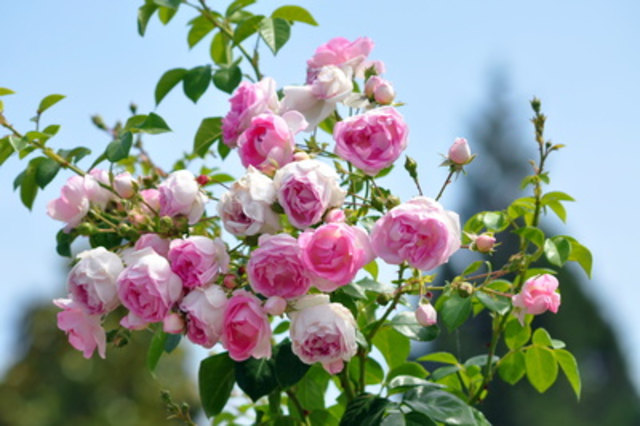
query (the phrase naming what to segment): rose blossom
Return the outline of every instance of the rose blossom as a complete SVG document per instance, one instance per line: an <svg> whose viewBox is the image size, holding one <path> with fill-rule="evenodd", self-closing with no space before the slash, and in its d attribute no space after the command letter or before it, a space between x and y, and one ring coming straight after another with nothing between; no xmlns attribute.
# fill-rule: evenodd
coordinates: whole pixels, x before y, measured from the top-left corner
<svg viewBox="0 0 640 426"><path fill-rule="evenodd" d="M344 362L349 360L357 353L356 334L356 324L353 316L349 310L339 303L329 303L328 295L313 295L303 297L295 306L300 309L290 314L291 319L290 334L292 342L292 350L305 364L312 364L316 362L322 363L323 368L331 374L338 374L343 368Z"/></svg>
<svg viewBox="0 0 640 426"><path fill-rule="evenodd" d="M131 255L131 264L121 272L117 282L119 297L123 305L129 309L130 313L121 321L122 325L128 328L137 328L143 326L147 323L161 321L182 295L182 283L180 277L172 272L169 262L152 249L148 247Z"/></svg>
<svg viewBox="0 0 640 426"><path fill-rule="evenodd" d="M307 62L307 84L311 84L316 79L321 68L328 65L345 66L349 67L354 71L366 59L373 48L374 44L372 40L366 37L361 37L351 42L342 37L337 37L330 40L317 48L314 54Z"/></svg>
<svg viewBox="0 0 640 426"><path fill-rule="evenodd" d="M249 261L247 265L247 273L250 284L253 290L267 297L278 296L287 299L296 297L306 294L311 284L311 277L302 262L300 256L300 249L295 238L287 234L278 234L273 236L267 235L262 235L259 240L259 247L251 252Z"/></svg>
<svg viewBox="0 0 640 426"><path fill-rule="evenodd" d="M298 237L298 242L301 248L301 258L305 267L322 279L314 282L314 286L325 292L330 292L341 286L348 284L362 267L372 261L375 257L368 235L363 229L342 223L329 223L321 226L314 230L307 230Z"/></svg>
<svg viewBox="0 0 640 426"><path fill-rule="evenodd" d="M100 208L104 209L109 201L113 200L116 196L111 191L103 187L102 185L111 186L108 172L100 169L92 169L89 173L84 176L84 183L85 193L91 202L97 204Z"/></svg>
<svg viewBox="0 0 640 426"><path fill-rule="evenodd" d="M520 292L512 297L513 306L517 309L517 316L521 323L523 323L525 314L539 315L548 310L556 314L562 300L560 294L556 292L559 284L557 279L553 275L547 274L541 274L528 279L524 284Z"/></svg>
<svg viewBox="0 0 640 426"><path fill-rule="evenodd" d="M277 193L278 200L292 224L298 228L303 229L321 221L324 214L328 208L342 206L346 192L340 188L338 175L333 168L317 160L304 160L288 164L279 170L274 177L274 183Z"/></svg>
<svg viewBox="0 0 640 426"><path fill-rule="evenodd" d="M263 172L270 173L292 161L295 144L294 135L306 127L307 123L302 115L296 111L290 111L280 116L270 113L264 113L254 117L247 128L238 139L239 156L244 167L251 165Z"/></svg>
<svg viewBox="0 0 640 426"><path fill-rule="evenodd" d="M250 357L259 358L271 358L271 330L268 318L262 309L260 300L249 292L242 290L237 290L229 300L223 316L223 330L221 338L223 345L228 351L231 358L236 361L244 361Z"/></svg>
<svg viewBox="0 0 640 426"><path fill-rule="evenodd" d="M160 206L160 215L165 216L172 216L182 215L187 216L190 225L195 224L201 217L204 211L204 205L206 201L206 197L200 190L200 188L193 174L187 170L181 170L171 173L163 183L158 186Z"/></svg>
<svg viewBox="0 0 640 426"><path fill-rule="evenodd" d="M227 272L230 259L224 244L221 239L217 238L213 239L203 236L192 236L185 239L174 239L170 244L170 248L167 257L171 264L171 268L182 280L183 286L187 289L191 289L209 284L215 280L219 273Z"/></svg>
<svg viewBox="0 0 640 426"><path fill-rule="evenodd" d="M153 233L148 233L140 236L140 237L136 242L134 246L134 250L141 250L147 247L151 248L157 253L162 256L166 258L168 254L170 246L170 241L161 237L157 234Z"/></svg>
<svg viewBox="0 0 640 426"><path fill-rule="evenodd" d="M271 208L276 196L272 180L257 170L253 166L249 166L247 174L233 184L230 190L222 196L217 206L219 215L226 230L236 236L247 236L262 233L270 233L277 232L280 228L278 215Z"/></svg>
<svg viewBox="0 0 640 426"><path fill-rule="evenodd" d="M223 321L223 317L227 303L227 297L220 287L214 285L207 288L196 288L186 295L180 304L180 309L187 314L187 337L193 342L207 348L211 348L219 340L222 333Z"/></svg>
<svg viewBox="0 0 640 426"><path fill-rule="evenodd" d="M276 91L276 83L271 77L266 77L257 83L242 82L235 91L229 100L232 108L222 120L222 124L223 142L231 148L235 147L239 135L248 128L252 118L267 111L277 112L279 108L278 97Z"/></svg>
<svg viewBox="0 0 640 426"><path fill-rule="evenodd" d="M82 177L78 176L72 176L67 181L61 190L61 197L50 201L47 205L47 213L51 218L68 223L64 231L68 231L78 225L89 211L90 204L84 189L84 181Z"/></svg>
<svg viewBox="0 0 640 426"><path fill-rule="evenodd" d="M460 247L460 228L459 217L455 212L447 211L436 201L427 197L419 196L392 209L376 222L371 233L371 239L375 253L389 264L399 264L406 260L412 267L423 270L430 270L448 261L449 257Z"/></svg>
<svg viewBox="0 0 640 426"><path fill-rule="evenodd" d="M427 327L433 325L437 323L437 313L434 307L429 303L419 305L415 312L415 316L418 323L423 326Z"/></svg>
<svg viewBox="0 0 640 426"><path fill-rule="evenodd" d="M64 310L57 313L57 325L59 329L65 332L68 336L69 343L76 349L83 352L83 356L88 359L92 356L97 347L99 356L104 359L106 347L106 334L100 323L100 315L89 315L76 303L69 299L56 299L52 301L56 306Z"/></svg>
<svg viewBox="0 0 640 426"><path fill-rule="evenodd" d="M120 197L125 198L131 198L135 193L136 183L129 172L124 172L119 174L114 177L113 187Z"/></svg>
<svg viewBox="0 0 640 426"><path fill-rule="evenodd" d="M146 210L149 214L149 207L157 211L161 210L160 209L160 192L156 189L150 188L152 189L145 189L139 192L145 202L149 206L143 205L143 210Z"/></svg>
<svg viewBox="0 0 640 426"><path fill-rule="evenodd" d="M393 107L384 107L372 110L362 114L351 117L336 123L333 134L336 144L335 153L362 170L368 175L373 176L383 169L391 165L400 155L407 145L408 128L400 114Z"/></svg>
<svg viewBox="0 0 640 426"><path fill-rule="evenodd" d="M454 140L454 142L448 152L448 159L453 163L459 165L463 165L469 162L472 158L469 146L467 140L464 138L458 138Z"/></svg>
<svg viewBox="0 0 640 426"><path fill-rule="evenodd" d="M81 252L78 256L79 262L74 265L68 276L68 288L73 300L90 315L107 313L116 308L119 304L117 293L116 281L120 273L124 268L122 262L118 256L102 247Z"/></svg>

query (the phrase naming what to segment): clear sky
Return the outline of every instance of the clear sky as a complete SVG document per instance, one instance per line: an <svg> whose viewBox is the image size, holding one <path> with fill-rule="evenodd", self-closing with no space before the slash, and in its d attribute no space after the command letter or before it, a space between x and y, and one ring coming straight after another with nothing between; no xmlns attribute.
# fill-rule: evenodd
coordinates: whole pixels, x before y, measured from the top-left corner
<svg viewBox="0 0 640 426"><path fill-rule="evenodd" d="M640 309L636 308L640 295L635 269L638 238L638 178L636 162L640 159L639 115L640 111L640 50L640 3L633 1L554 1L520 2L498 1L305 1L299 2L313 13L321 27L294 25L292 39L274 62L265 51L264 71L283 85L303 82L305 62L316 46L338 35L352 39L365 34L377 42L372 57L387 62L387 78L394 83L399 99L409 104L402 111L411 128L409 155L419 159L426 194L435 195L447 171L436 168L454 137L465 136L470 122L485 104L490 71L501 66L511 80L513 108L524 132L530 132L528 101L534 94L542 99L548 119L547 136L568 146L550 161L552 188L572 194L579 202L568 206L569 232L593 250L595 276L586 289L615 327L632 366L635 383L640 387ZM142 114L154 110L153 91L158 78L166 69L202 65L209 60L206 41L191 51L187 48L185 23L192 13L183 9L166 28L153 19L145 38L137 36L135 18L140 1L70 0L63 2L28 0L0 4L0 32L1 48L0 87L10 87L19 94L4 98L7 118L23 130L41 98L50 93L62 93L68 97L45 114L43 122L63 125L53 144L58 147L85 145L99 153L109 140L89 123L89 115L100 112L108 123L127 116L129 101L137 103ZM55 234L61 226L44 215L46 201L56 197L66 175L61 175L38 198L30 214L12 191L11 182L26 164L11 159L0 168L0 223L4 223L0 238L0 267L3 277L0 287L0 373L15 355L10 346L20 313L29 302L63 296L63 261L54 254ZM200 119L226 112L226 97L212 89L194 106L178 89L169 95L157 110L175 131L146 141L157 162L168 168L179 153L189 150ZM389 184L405 199L414 195L400 172ZM266 1L253 11L268 10L292 2ZM454 206L458 193L455 188L442 199L447 206ZM235 176L242 174L235 160L225 167Z"/></svg>

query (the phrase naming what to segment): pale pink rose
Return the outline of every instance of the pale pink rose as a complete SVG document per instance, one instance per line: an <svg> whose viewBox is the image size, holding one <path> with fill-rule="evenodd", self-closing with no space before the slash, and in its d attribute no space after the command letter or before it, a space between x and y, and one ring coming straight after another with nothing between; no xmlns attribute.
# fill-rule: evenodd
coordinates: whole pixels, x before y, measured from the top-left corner
<svg viewBox="0 0 640 426"><path fill-rule="evenodd" d="M354 70L354 75L358 78L364 79L366 76L366 70L373 69L376 75L380 75L386 72L386 66L384 62L380 60L365 60L360 63Z"/></svg>
<svg viewBox="0 0 640 426"><path fill-rule="evenodd" d="M262 309L260 300L249 292L237 289L229 300L223 316L223 330L221 338L224 347L228 350L230 358L236 361L244 361L250 357L257 358L271 358L271 330L268 318Z"/></svg>
<svg viewBox="0 0 640 426"><path fill-rule="evenodd" d="M324 221L327 223L342 223L346 222L346 216L343 210L341 210L337 208L333 209L332 209L325 214Z"/></svg>
<svg viewBox="0 0 640 426"><path fill-rule="evenodd" d="M276 189L278 200L290 221L295 227L302 229L320 222L326 210L332 207L338 207L343 204L346 191L340 188L338 175L334 169L326 164L317 160L304 160L288 164L280 169L274 177L274 184Z"/></svg>
<svg viewBox="0 0 640 426"><path fill-rule="evenodd" d="M90 207L90 202L86 195L84 188L84 181L82 177L78 176L72 176L67 181L61 190L61 197L50 201L47 205L47 214L52 218L67 223L65 230L68 231L80 224L85 216L88 212Z"/></svg>
<svg viewBox="0 0 640 426"><path fill-rule="evenodd" d="M560 294L556 292L559 284L557 279L553 275L547 274L541 274L528 279L524 284L520 292L512 297L512 302L517 311L516 315L523 324L525 314L529 314L536 315L544 313L548 310L556 314L562 300Z"/></svg>
<svg viewBox="0 0 640 426"><path fill-rule="evenodd" d="M211 239L204 236L192 236L184 239L175 239L171 241L167 258L170 262L172 271L176 273L182 280L183 286L187 289L205 286L211 283L217 278L218 274L227 272L230 259L226 251L226 247L220 238Z"/></svg>
<svg viewBox="0 0 640 426"><path fill-rule="evenodd" d="M209 349L218 342L222 333L223 325L223 317L228 300L226 295L220 287L214 285L207 288L196 288L186 295L180 304L180 309L187 314L187 337L193 342Z"/></svg>
<svg viewBox="0 0 640 426"><path fill-rule="evenodd" d="M89 315L76 303L69 299L56 299L52 302L64 311L57 313L57 325L60 330L66 332L70 344L76 349L82 352L84 357L88 359L92 356L95 349L97 348L99 356L104 359L106 347L106 334L101 325L100 319L100 315Z"/></svg>
<svg viewBox="0 0 640 426"><path fill-rule="evenodd" d="M423 304L419 305L415 312L415 317L418 323L423 326L427 327L433 325L437 323L437 313L434 307L430 304Z"/></svg>
<svg viewBox="0 0 640 426"><path fill-rule="evenodd" d="M475 242L475 247L479 252L484 253L488 253L492 252L496 242L496 238L491 235L487 234L481 234L475 239L474 244Z"/></svg>
<svg viewBox="0 0 640 426"><path fill-rule="evenodd" d="M115 194L101 185L111 186L108 171L97 169L92 169L89 173L84 176L84 184L85 192L90 201L95 204L104 209L108 203L116 198Z"/></svg>
<svg viewBox="0 0 640 426"><path fill-rule="evenodd" d="M347 66L355 71L365 60L374 47L373 41L366 37L361 37L351 42L342 37L337 37L330 40L317 48L313 56L307 62L307 84L311 84L316 78L321 68L328 65Z"/></svg>
<svg viewBox="0 0 640 426"><path fill-rule="evenodd" d="M287 299L294 298L306 294L311 284L311 276L303 264L300 257L300 249L295 238L287 234L279 234L272 236L264 234L260 237L258 248L251 252L249 261L247 265L247 273L250 284L253 290L267 297L278 296Z"/></svg>
<svg viewBox="0 0 640 426"><path fill-rule="evenodd" d="M337 374L343 369L344 361L348 361L357 353L356 334L356 325L354 317L348 309L339 303L329 303L329 297L325 295L304 296L296 306L301 309L290 313L291 320L290 335L292 342L292 350L305 364L321 363L325 370L332 374ZM308 304L304 299L311 299Z"/></svg>
<svg viewBox="0 0 640 426"><path fill-rule="evenodd" d="M223 142L231 148L236 146L237 139L240 134L249 127L252 118L258 115L269 111L273 112L277 112L279 108L278 97L276 91L276 83L272 78L266 77L257 83L242 82L229 100L232 108L222 120Z"/></svg>
<svg viewBox="0 0 640 426"><path fill-rule="evenodd" d="M329 223L321 226L314 230L307 230L297 238L301 249L301 258L305 267L321 279L314 281L314 286L325 292L330 292L341 286L345 285L352 281L360 269L375 258L369 237L363 229L342 223Z"/></svg>
<svg viewBox="0 0 640 426"><path fill-rule="evenodd" d="M300 161L307 160L311 158L308 153L307 153L303 151L297 151L299 152L295 152L293 157L294 161Z"/></svg>
<svg viewBox="0 0 640 426"><path fill-rule="evenodd" d="M180 170L171 173L165 181L158 186L160 206L160 215L173 217L179 215L183 215L187 217L190 225L195 224L201 217L205 209L206 195L202 193L194 175L189 170Z"/></svg>
<svg viewBox="0 0 640 426"><path fill-rule="evenodd" d="M371 232L371 240L375 253L386 262L392 264L400 264L405 260L413 267L423 270L430 270L448 261L449 257L460 247L460 239L461 235L459 217L455 212L446 211L436 200L421 196L393 208L377 221Z"/></svg>
<svg viewBox="0 0 640 426"><path fill-rule="evenodd" d="M76 256L79 260L70 271L67 281L69 291L74 301L90 315L103 314L111 311L119 305L116 282L119 275L124 268L119 256L107 250L103 247L99 247L82 252Z"/></svg>
<svg viewBox="0 0 640 426"><path fill-rule="evenodd" d="M156 189L150 188L152 189L145 189L140 191L140 194L145 202L148 206L143 205L143 210L146 210L149 214L148 207L150 207L157 212L160 210L160 192Z"/></svg>
<svg viewBox="0 0 640 426"><path fill-rule="evenodd" d="M280 116L270 113L261 114L253 118L249 126L238 138L238 152L242 163L246 168L250 165L263 172L271 174L275 170L292 161L295 144L294 135L308 125L301 114L295 111L290 111Z"/></svg>
<svg viewBox="0 0 640 426"><path fill-rule="evenodd" d="M121 321L122 325L129 328L138 328L148 323L162 321L169 311L182 295L182 283L180 277L172 272L169 262L152 249L148 247L130 256L131 263L120 274L117 281L119 298L124 306L130 310L130 314Z"/></svg>
<svg viewBox="0 0 640 426"><path fill-rule="evenodd" d="M170 246L170 240L162 238L158 234L152 233L148 233L140 236L140 237L136 242L134 246L134 250L141 250L147 247L151 248L157 253L162 256L166 258L168 254Z"/></svg>
<svg viewBox="0 0 640 426"><path fill-rule="evenodd" d="M281 297L277 296L269 297L265 303L263 308L265 312L273 316L277 316L282 315L285 311L287 307L287 301Z"/></svg>
<svg viewBox="0 0 640 426"><path fill-rule="evenodd" d="M371 110L363 114L357 115L336 123L333 134L336 144L335 153L362 170L372 177L385 168L393 164L407 146L408 128L401 115L393 107L384 107Z"/></svg>
<svg viewBox="0 0 640 426"><path fill-rule="evenodd" d="M185 323L183 317L178 313L173 312L167 315L163 320L163 331L167 333L174 334L180 334L184 332L185 327Z"/></svg>
<svg viewBox="0 0 640 426"><path fill-rule="evenodd" d="M137 184L129 172L124 172L119 174L114 177L113 187L120 197L125 198L131 198L135 193Z"/></svg>
<svg viewBox="0 0 640 426"><path fill-rule="evenodd" d="M467 163L471 160L471 154L469 146L467 140L464 138L458 138L454 140L454 142L448 152L448 159L452 162L459 165L463 165Z"/></svg>
<svg viewBox="0 0 640 426"><path fill-rule="evenodd" d="M378 76L371 76L367 81L365 85L365 94L370 98L374 99L377 103L385 105L392 103L395 97L395 92L390 82Z"/></svg>
<svg viewBox="0 0 640 426"><path fill-rule="evenodd" d="M257 170L253 166L249 166L247 174L233 184L230 190L221 197L217 207L219 215L226 230L235 236L246 236L264 233L274 233L280 229L279 216L270 208L276 198L275 190L272 180Z"/></svg>

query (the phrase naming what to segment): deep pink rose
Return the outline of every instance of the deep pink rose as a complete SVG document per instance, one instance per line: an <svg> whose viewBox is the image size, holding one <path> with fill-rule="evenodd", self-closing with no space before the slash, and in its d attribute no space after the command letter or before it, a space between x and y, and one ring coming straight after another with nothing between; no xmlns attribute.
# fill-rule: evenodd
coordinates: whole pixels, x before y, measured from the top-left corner
<svg viewBox="0 0 640 426"><path fill-rule="evenodd" d="M276 91L276 83L272 78L266 77L257 83L242 82L229 100L232 108L222 120L223 143L232 148L236 146L237 139L240 134L249 127L252 118L267 111L277 112L279 108L278 97Z"/></svg>
<svg viewBox="0 0 640 426"><path fill-rule="evenodd" d="M153 233L148 233L140 236L140 237L136 242L134 246L134 250L141 250L147 247L151 248L157 253L162 256L166 258L168 254L170 246L170 240L161 237L157 234Z"/></svg>
<svg viewBox="0 0 640 426"><path fill-rule="evenodd" d="M332 374L337 374L343 369L344 361L348 361L357 353L356 332L356 325L354 317L348 309L339 303L329 303L328 295L313 295L302 298L296 305L297 311L290 313L291 320L290 333L292 344L292 350L305 364L321 363L325 370Z"/></svg>
<svg viewBox="0 0 640 426"><path fill-rule="evenodd" d="M99 356L104 359L106 347L106 335L100 321L100 315L89 315L76 303L69 299L56 299L52 301L56 306L64 310L57 314L57 324L59 329L66 332L70 344L76 349L83 352L83 356L87 359L91 357L97 347Z"/></svg>
<svg viewBox="0 0 640 426"><path fill-rule="evenodd" d="M295 238L287 234L279 234L272 236L265 234L260 237L258 248L251 252L249 261L247 265L247 271L249 282L253 290L267 297L278 296L287 299L305 295L311 285L311 276L303 264L300 257L300 249Z"/></svg>
<svg viewBox="0 0 640 426"><path fill-rule="evenodd" d="M215 280L219 273L227 272L230 259L223 242L219 238L213 239L202 236L192 236L185 239L176 239L171 241L168 256L171 266L172 271L176 273L182 280L183 286L187 289L191 289L208 285Z"/></svg>
<svg viewBox="0 0 640 426"><path fill-rule="evenodd" d="M183 215L187 217L190 225L195 224L201 217L205 208L206 196L202 193L194 175L189 170L180 170L172 173L163 183L158 186L160 206L160 215L165 216L172 216Z"/></svg>
<svg viewBox="0 0 640 426"><path fill-rule="evenodd" d="M124 268L119 256L101 247L85 251L77 256L79 260L70 271L67 282L70 293L74 301L90 315L104 314L113 310L119 305L116 282L119 275Z"/></svg>
<svg viewBox="0 0 640 426"><path fill-rule="evenodd" d="M299 229L303 229L311 225L321 222L323 216L327 209L341 206L344 201L346 191L340 188L338 175L334 169L326 164L317 160L303 160L288 164L278 171L274 177L274 184L279 202L291 223Z"/></svg>
<svg viewBox="0 0 640 426"><path fill-rule="evenodd" d="M271 330L267 315L262 311L260 299L248 292L238 289L229 300L223 316L223 330L221 338L223 345L228 351L231 358L236 361L244 361L250 357L259 358L269 358L271 354Z"/></svg>
<svg viewBox="0 0 640 426"><path fill-rule="evenodd" d="M228 300L225 293L218 286L214 285L207 288L196 288L186 295L180 304L180 309L187 314L187 337L194 343L210 348L218 342L222 333L223 325L223 317Z"/></svg>
<svg viewBox="0 0 640 426"><path fill-rule="evenodd" d="M89 200L86 195L84 187L84 179L79 176L72 176L67 181L61 190L61 197L50 201L47 205L47 214L52 218L67 223L65 230L69 230L77 226L83 219L89 210L90 204Z"/></svg>
<svg viewBox="0 0 640 426"><path fill-rule="evenodd" d="M335 153L362 170L368 175L373 176L383 169L393 164L407 146L408 128L400 114L393 107L385 107L372 110L362 114L351 117L336 123L333 134L336 144Z"/></svg>
<svg viewBox="0 0 640 426"><path fill-rule="evenodd" d="M366 37L361 37L351 42L342 37L337 37L330 40L317 48L314 54L307 62L307 84L311 84L316 78L321 68L328 65L345 66L351 67L353 71L368 57L374 46L373 41Z"/></svg>
<svg viewBox="0 0 640 426"><path fill-rule="evenodd" d="M265 113L254 117L247 128L238 139L239 156L244 167L251 165L262 172L270 174L275 170L292 161L295 144L294 134L305 128L307 124L302 115L295 111L290 111L281 116L270 113Z"/></svg>
<svg viewBox="0 0 640 426"><path fill-rule="evenodd" d="M454 212L446 211L436 200L421 196L393 208L377 221L371 232L371 239L375 253L389 264L399 264L406 260L412 267L423 270L430 270L448 261L449 257L460 247L460 225L458 215Z"/></svg>
<svg viewBox="0 0 640 426"><path fill-rule="evenodd" d="M341 286L345 285L352 281L361 268L373 260L375 256L368 235L363 229L342 223L330 223L313 230L307 230L298 237L298 242L302 250L301 255L302 261L306 268L322 279L314 282L314 286L325 292L330 292Z"/></svg>
<svg viewBox="0 0 640 426"><path fill-rule="evenodd" d="M130 310L129 315L122 320L121 325L130 328L138 328L146 323L162 321L172 307L182 296L182 283L180 277L172 272L169 262L152 249L148 247L130 256L130 265L123 270L117 281L119 298L124 306Z"/></svg>
<svg viewBox="0 0 640 426"><path fill-rule="evenodd" d="M542 275L538 275L528 279L524 284L520 292L512 297L513 306L517 309L517 316L522 324L524 320L524 315L529 314L536 315L544 313L548 310L556 314L562 300L560 294L556 292L559 284L557 279L553 275L547 274Z"/></svg>

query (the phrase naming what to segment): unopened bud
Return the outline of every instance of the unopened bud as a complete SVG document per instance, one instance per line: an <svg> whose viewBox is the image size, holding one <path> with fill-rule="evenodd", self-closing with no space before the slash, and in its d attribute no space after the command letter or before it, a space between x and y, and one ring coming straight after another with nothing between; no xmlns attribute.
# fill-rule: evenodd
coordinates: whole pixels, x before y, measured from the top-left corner
<svg viewBox="0 0 640 426"><path fill-rule="evenodd" d="M378 76L371 76L367 81L365 85L365 94L368 98L373 99L378 103L384 105L392 103L395 97L395 92L390 82Z"/></svg>
<svg viewBox="0 0 640 426"><path fill-rule="evenodd" d="M408 156L406 156L404 167L407 171L412 179L417 179L417 162L412 158Z"/></svg>
<svg viewBox="0 0 640 426"><path fill-rule="evenodd" d="M231 289L235 288L236 285L235 276L231 274L227 274L223 279L223 284L225 288Z"/></svg>
<svg viewBox="0 0 640 426"><path fill-rule="evenodd" d="M307 152L299 151L297 152L295 152L293 156L294 161L301 161L310 159L310 157Z"/></svg>
<svg viewBox="0 0 640 426"><path fill-rule="evenodd" d="M437 320L437 313L434 307L429 303L427 304L423 304L419 305L415 312L415 316L418 323L423 326L427 327L436 324Z"/></svg>
<svg viewBox="0 0 640 426"><path fill-rule="evenodd" d="M346 221L346 217L345 212L339 209L333 209L326 213L325 218L324 218L326 223L343 223Z"/></svg>
<svg viewBox="0 0 640 426"><path fill-rule="evenodd" d="M459 296L464 298L468 297L472 295L474 291L474 288L472 284L468 282L463 282L459 284L458 288L458 292Z"/></svg>
<svg viewBox="0 0 640 426"><path fill-rule="evenodd" d="M91 118L92 123L97 127L102 130L107 130L106 124L104 122L101 116L99 115L92 115Z"/></svg>
<svg viewBox="0 0 640 426"><path fill-rule="evenodd" d="M453 163L458 165L462 165L466 164L471 161L472 157L468 143L465 138L456 138L453 144L450 148L448 154L448 159Z"/></svg>
<svg viewBox="0 0 640 426"><path fill-rule="evenodd" d="M76 227L75 226L75 231L79 233L78 234L86 236L89 235L93 234L97 228L93 225L88 223L81 223L81 224Z"/></svg>
<svg viewBox="0 0 640 426"><path fill-rule="evenodd" d="M135 194L137 185L129 172L124 172L119 174L114 177L113 185L115 190L120 197L125 198L131 198Z"/></svg>
<svg viewBox="0 0 640 426"><path fill-rule="evenodd" d="M263 308L265 312L273 316L278 316L283 314L286 309L287 304L286 300L281 297L277 296L269 297L265 303Z"/></svg>
<svg viewBox="0 0 640 426"><path fill-rule="evenodd" d="M169 313L163 320L163 331L167 333L174 334L178 334L183 332L185 327L185 322L181 315L177 313Z"/></svg>
<svg viewBox="0 0 640 426"><path fill-rule="evenodd" d="M492 252L496 242L496 238L489 234L485 233L486 234L482 234L475 239L474 244L477 251L483 253L488 253Z"/></svg>
<svg viewBox="0 0 640 426"><path fill-rule="evenodd" d="M199 185L203 186L210 182L210 178L206 175L202 175L204 174L197 176L196 181L197 181Z"/></svg>

